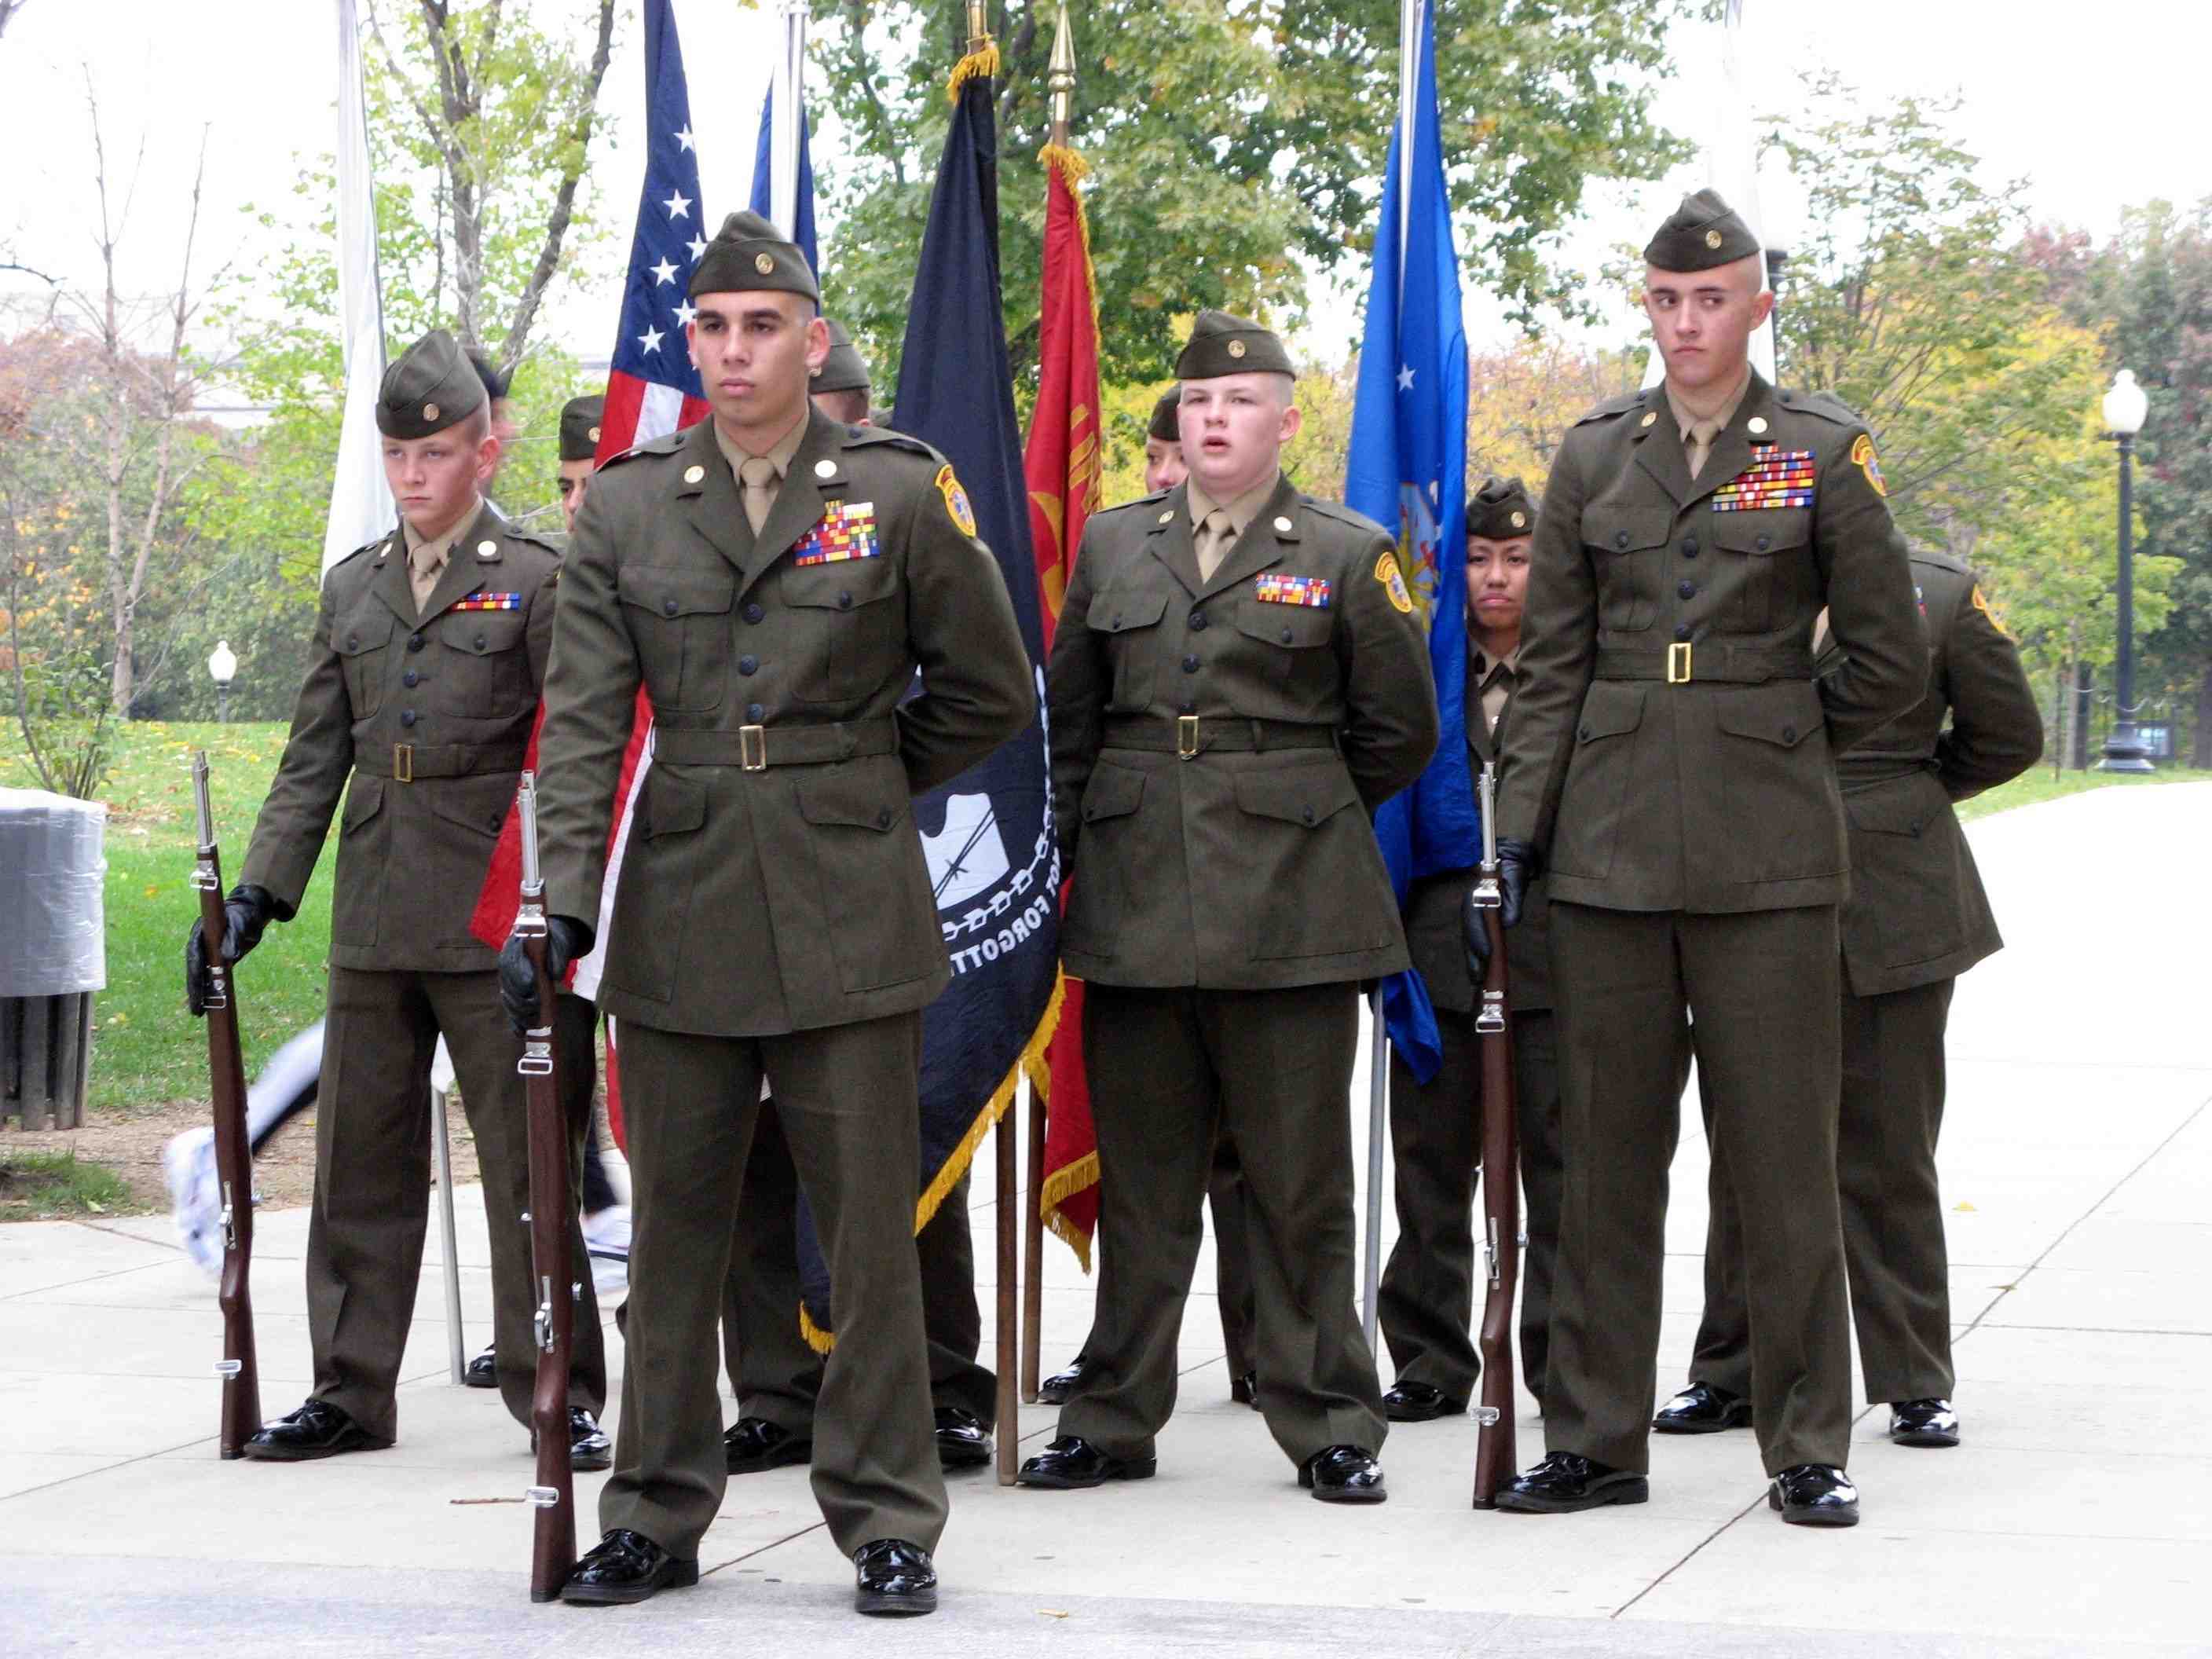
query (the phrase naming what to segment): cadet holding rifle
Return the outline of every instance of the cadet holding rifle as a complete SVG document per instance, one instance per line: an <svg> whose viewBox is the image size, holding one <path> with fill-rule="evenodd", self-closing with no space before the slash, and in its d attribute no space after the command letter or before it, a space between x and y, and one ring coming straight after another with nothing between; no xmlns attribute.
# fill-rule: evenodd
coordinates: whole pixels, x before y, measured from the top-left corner
<svg viewBox="0 0 2212 1659"><path fill-rule="evenodd" d="M260 1425L258 1377L249 1282L252 1239L252 1174L247 1122L247 1095L240 1038L234 966L251 944L232 932L222 892L221 862L213 822L207 758L204 750L194 753L192 769L198 833L198 858L191 884L200 896L201 922L188 944L187 1000L191 1014L207 1019L222 1247L219 1302L224 1318L224 1356L216 1370L224 1378L219 1445L222 1459L237 1459Z"/></svg>
<svg viewBox="0 0 2212 1659"><path fill-rule="evenodd" d="M489 1231L500 1391L516 1421L531 1422L532 1321L523 1089L501 1015L494 954L466 928L520 768L550 644L558 555L501 521L479 495L495 459L483 384L450 335L434 330L393 363L383 380L376 416L403 528L337 563L325 579L309 664L286 747L224 915L222 954L234 961L250 951L269 923L295 915L343 792L345 797L334 884L327 1021L317 1118L317 1172L305 1270L315 1387L301 1407L251 1437L247 1456L291 1462L390 1446L398 1433L396 1382L414 1305L428 1212L430 1062L438 1036L447 1039L478 1151ZM605 1467L608 1444L593 1419L605 1391L600 1329L588 1279L577 1313L579 1339L568 1385L568 1434L578 1467ZM210 982L204 925L196 924L187 946L187 995L204 1001Z"/></svg>

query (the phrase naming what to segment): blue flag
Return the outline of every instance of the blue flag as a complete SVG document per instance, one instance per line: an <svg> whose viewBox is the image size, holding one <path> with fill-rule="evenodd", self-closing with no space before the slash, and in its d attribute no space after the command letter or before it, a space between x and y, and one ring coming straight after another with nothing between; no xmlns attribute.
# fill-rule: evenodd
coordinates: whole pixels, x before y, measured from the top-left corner
<svg viewBox="0 0 2212 1659"><path fill-rule="evenodd" d="M804 257L810 270L820 276L814 209L814 183L811 163L807 118L802 107L799 125L797 180L791 238ZM775 89L772 82L764 100L758 136L748 209L772 221L772 179Z"/></svg>
<svg viewBox="0 0 2212 1659"><path fill-rule="evenodd" d="M1441 730L1434 759L1413 786L1377 810L1376 830L1401 906L1413 881L1435 873L1472 866L1479 860L1480 836L1466 732L1465 489L1468 367L1459 279L1439 139L1433 19L1424 4L1410 138L1401 118L1390 145L1367 310L1346 485L1347 505L1386 526L1400 526L1400 556L1427 630ZM1441 1056L1433 1007L1418 971L1410 969L1383 981L1384 1016L1389 1037L1421 1081L1432 1078ZM1410 142L1411 168L1401 167Z"/></svg>

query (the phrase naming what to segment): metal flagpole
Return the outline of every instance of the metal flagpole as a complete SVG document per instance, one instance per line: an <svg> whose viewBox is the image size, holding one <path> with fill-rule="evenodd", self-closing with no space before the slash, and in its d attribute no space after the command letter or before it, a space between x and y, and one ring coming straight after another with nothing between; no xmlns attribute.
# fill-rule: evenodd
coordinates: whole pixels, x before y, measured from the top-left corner
<svg viewBox="0 0 2212 1659"><path fill-rule="evenodd" d="M1387 1091L1390 1051L1380 983L1370 994L1370 1097L1362 1313L1363 1329L1371 1354L1377 1351L1382 1220L1387 1136ZM1398 120L1398 270L1401 314L1413 172L1414 103L1418 82L1422 0L1403 0L1401 8L1401 82Z"/></svg>
<svg viewBox="0 0 2212 1659"><path fill-rule="evenodd" d="M451 1380L457 1386L465 1384L466 1358L457 1252L457 1229L448 1127L450 1089L453 1074L450 1056L441 1037L434 1060L431 1095L434 1165L438 1194Z"/></svg>
<svg viewBox="0 0 2212 1659"><path fill-rule="evenodd" d="M775 104L770 183L771 219L785 234L796 237L799 142L804 117L803 88L805 46L809 11L807 0L784 0L780 9L783 22L781 60L772 80Z"/></svg>

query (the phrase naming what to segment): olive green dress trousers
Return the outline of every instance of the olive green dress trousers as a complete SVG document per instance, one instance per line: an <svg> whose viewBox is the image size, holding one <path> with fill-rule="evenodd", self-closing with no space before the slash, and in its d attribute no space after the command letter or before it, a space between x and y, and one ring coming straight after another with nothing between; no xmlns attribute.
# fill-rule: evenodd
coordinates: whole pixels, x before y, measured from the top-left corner
<svg viewBox="0 0 2212 1659"><path fill-rule="evenodd" d="M532 1320L538 1305L530 1259L526 1094L516 1066L521 1047L507 1029L494 972L446 973L331 968L316 1126L317 1166L306 1265L307 1306L315 1374L313 1396L341 1407L370 1434L388 1440L397 1436L396 1386L416 1301L428 1220L431 1169L429 1074L437 1038L446 1036L477 1155L490 1244L498 1382L503 1401L516 1422L530 1423L537 1352ZM575 1310L569 1404L598 1413L606 1391L603 1334L576 1213L580 1197L580 1152L589 1115L570 1097L570 1249L581 1287Z"/></svg>
<svg viewBox="0 0 2212 1659"><path fill-rule="evenodd" d="M1350 1091L1358 1020L1357 985L1334 984L1253 991L1127 988L1091 981L1086 989L1084 1040L1100 1156L1103 1250L1091 1349L1093 1372L1061 1411L1059 1428L1119 1458L1148 1457L1176 1399L1178 1335L1202 1237L1201 1216L1218 1133L1231 1138L1243 1169L1256 1315L1255 1342L1259 1404L1275 1441L1295 1463L1336 1443L1378 1452L1387 1432L1376 1369L1356 1312Z"/></svg>
<svg viewBox="0 0 2212 1659"><path fill-rule="evenodd" d="M1551 914L1553 976L1561 1064L1564 1191L1545 1401L1547 1447L1644 1474L1656 1394L1668 1171L1677 1144L1683 1059L1694 1048L1700 1089L1741 1218L1754 1425L1768 1474L1803 1463L1846 1464L1850 1412L1845 1273L1836 1179L1840 950L1833 905L1725 914L1620 911L1553 900Z"/></svg>
<svg viewBox="0 0 2212 1659"><path fill-rule="evenodd" d="M868 1541L896 1537L933 1551L947 1516L929 1399L921 1279L912 1230L918 1163L919 1012L753 1039L690 1035L623 1021L621 1054L634 1203L629 1294L624 1323L626 1368L612 1473L600 1497L601 1527L636 1530L680 1559L694 1559L726 1486L717 1334L763 1072L774 1077L778 1117L830 1263L837 1346L824 1366L814 1424L811 1486L838 1550L848 1556Z"/></svg>
<svg viewBox="0 0 2212 1659"><path fill-rule="evenodd" d="M811 1437L824 1363L799 1328L800 1287L795 1243L799 1194L795 1170L773 1100L763 1103L744 1177L723 1310L723 1353L741 1416L760 1418L797 1435ZM914 1241L920 1265L933 1405L965 1410L989 1428L995 1424L995 1373L976 1362L981 1339L981 1311L976 1297L968 1176L964 1173Z"/></svg>
<svg viewBox="0 0 2212 1659"><path fill-rule="evenodd" d="M1838 1178L1851 1310L1857 1334L1865 1397L1869 1403L1949 1397L1956 1382L1951 1358L1947 1247L1936 1160L1946 1088L1944 1040L1954 979L1867 997L1844 995ZM1741 1258L1742 1226L1728 1173L1718 1156L1713 1163L1704 1313L1689 1376L1742 1395L1751 1392L1751 1353Z"/></svg>

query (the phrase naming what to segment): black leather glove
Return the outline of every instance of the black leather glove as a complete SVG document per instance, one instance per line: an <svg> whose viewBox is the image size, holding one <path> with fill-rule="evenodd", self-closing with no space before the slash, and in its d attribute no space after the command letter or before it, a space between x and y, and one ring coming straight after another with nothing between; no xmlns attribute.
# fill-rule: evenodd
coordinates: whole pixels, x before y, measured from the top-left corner
<svg viewBox="0 0 2212 1659"><path fill-rule="evenodd" d="M501 948L498 963L501 997L513 1032L518 1036L549 1023L550 1012L540 1009L536 976L520 935L511 933ZM546 957L549 975L556 990L568 966L592 948L593 931L575 918L555 915L547 918Z"/></svg>
<svg viewBox="0 0 2212 1659"><path fill-rule="evenodd" d="M1510 928L1520 921L1528 886L1538 872L1538 854L1530 843L1514 837L1502 837L1498 841L1498 882L1502 899L1501 917L1504 927ZM1472 889L1462 903L1463 941L1471 978L1479 984L1486 972L1490 953L1489 939L1482 910L1474 903Z"/></svg>
<svg viewBox="0 0 2212 1659"><path fill-rule="evenodd" d="M221 956L226 969L235 964L257 945L270 921L289 921L289 912L260 886L240 884L225 899L225 937ZM185 950L185 988L188 1012L194 1017L204 1017L212 988L202 921L195 921L189 931Z"/></svg>

